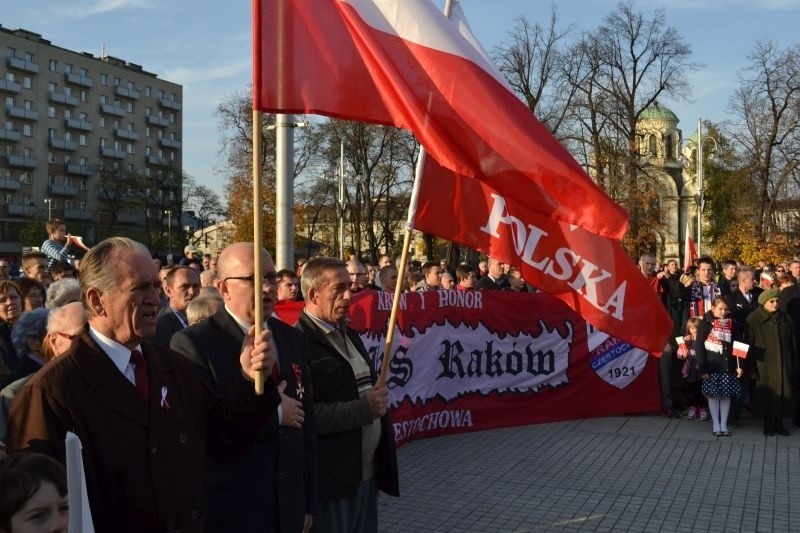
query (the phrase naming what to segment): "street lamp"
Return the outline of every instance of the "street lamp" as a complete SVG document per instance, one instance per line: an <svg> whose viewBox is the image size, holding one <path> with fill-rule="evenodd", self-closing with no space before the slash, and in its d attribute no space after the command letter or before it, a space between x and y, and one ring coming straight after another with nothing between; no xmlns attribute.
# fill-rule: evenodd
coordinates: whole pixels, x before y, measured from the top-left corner
<svg viewBox="0 0 800 533"><path fill-rule="evenodd" d="M712 155L710 159L714 157L713 152L718 151L719 147L715 138L710 136L703 136L702 131L702 119L698 119L697 139L690 138L683 141L687 147L694 147L696 151L696 157L697 193L696 197L697 219L697 234L696 245L698 256L702 255L701 250L702 222L702 213L704 205L703 160L703 149L705 142L710 141L713 145L713 150ZM689 162L686 157L682 157L685 163Z"/></svg>
<svg viewBox="0 0 800 533"><path fill-rule="evenodd" d="M44 200L42 201L48 205L48 221L53 219L52 218L52 204L53 200L50 197L42 199Z"/></svg>

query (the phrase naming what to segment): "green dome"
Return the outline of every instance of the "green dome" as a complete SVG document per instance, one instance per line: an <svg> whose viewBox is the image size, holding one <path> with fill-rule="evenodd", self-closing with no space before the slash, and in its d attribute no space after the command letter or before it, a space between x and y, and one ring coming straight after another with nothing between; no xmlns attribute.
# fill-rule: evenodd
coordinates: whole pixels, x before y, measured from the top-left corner
<svg viewBox="0 0 800 533"><path fill-rule="evenodd" d="M676 123L680 120L678 118L669 108L656 104L648 107L640 114L639 120L649 120L672 121Z"/></svg>

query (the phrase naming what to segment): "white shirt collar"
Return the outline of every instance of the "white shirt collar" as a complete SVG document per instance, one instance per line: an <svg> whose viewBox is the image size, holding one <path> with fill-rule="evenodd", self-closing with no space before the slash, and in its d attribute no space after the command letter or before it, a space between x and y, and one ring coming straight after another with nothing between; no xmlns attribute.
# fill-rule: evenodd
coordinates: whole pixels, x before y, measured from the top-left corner
<svg viewBox="0 0 800 533"><path fill-rule="evenodd" d="M126 369L130 362L130 358L132 350L109 338L90 326L89 329L89 334L91 337L111 360L121 373L126 374ZM137 345L134 350L141 350L141 346Z"/></svg>

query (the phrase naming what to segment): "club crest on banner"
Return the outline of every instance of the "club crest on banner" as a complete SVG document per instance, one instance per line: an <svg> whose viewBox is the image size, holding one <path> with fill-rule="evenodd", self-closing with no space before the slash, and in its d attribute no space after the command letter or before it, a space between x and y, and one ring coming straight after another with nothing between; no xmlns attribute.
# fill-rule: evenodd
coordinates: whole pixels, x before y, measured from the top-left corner
<svg viewBox="0 0 800 533"><path fill-rule="evenodd" d="M620 389L626 388L643 373L649 358L648 353L627 343L594 328L587 323L587 343L590 351L589 362L593 371L607 383Z"/></svg>

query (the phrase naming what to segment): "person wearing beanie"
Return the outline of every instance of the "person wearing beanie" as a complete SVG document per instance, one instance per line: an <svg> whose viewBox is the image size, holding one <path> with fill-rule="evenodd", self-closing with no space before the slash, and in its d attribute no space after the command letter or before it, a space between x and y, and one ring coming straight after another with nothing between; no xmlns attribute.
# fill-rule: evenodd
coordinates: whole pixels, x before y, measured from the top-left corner
<svg viewBox="0 0 800 533"><path fill-rule="evenodd" d="M764 419L764 435L771 436L777 434L784 436L790 435L783 423L783 418L793 417L794 399L792 378L798 370L797 351L797 343L794 333L794 327L789 316L779 309L779 290L770 289L763 292L758 299L760 307L747 317L749 352L745 361L748 374L755 378L754 414Z"/></svg>

